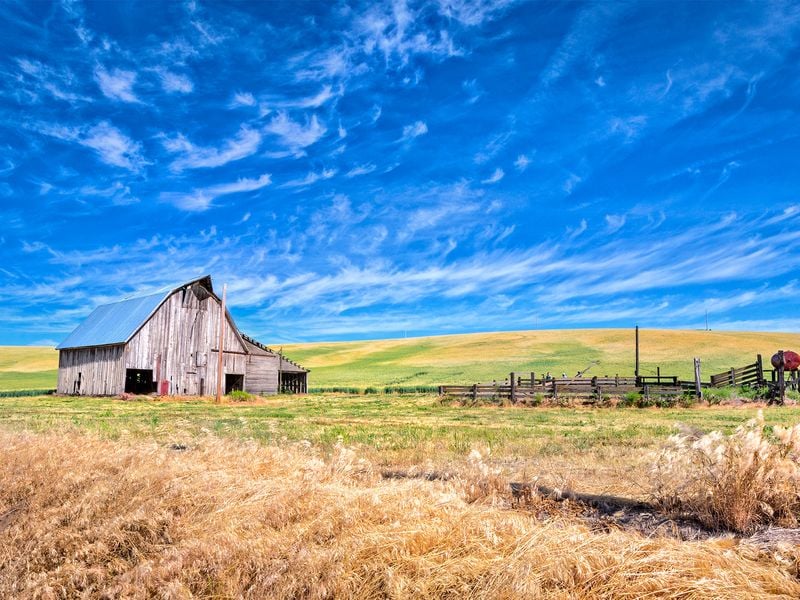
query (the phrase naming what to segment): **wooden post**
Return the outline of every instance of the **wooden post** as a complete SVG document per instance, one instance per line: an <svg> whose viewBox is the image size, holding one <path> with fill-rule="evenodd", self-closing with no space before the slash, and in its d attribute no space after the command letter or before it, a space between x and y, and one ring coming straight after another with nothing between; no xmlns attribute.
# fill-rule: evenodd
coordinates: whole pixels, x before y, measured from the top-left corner
<svg viewBox="0 0 800 600"><path fill-rule="evenodd" d="M700 358L694 357L694 367L695 389L697 399L702 399L701 374L701 363Z"/></svg>
<svg viewBox="0 0 800 600"><path fill-rule="evenodd" d="M757 359L756 363L757 367L757 377L759 386L763 386L765 382L764 378L763 369L763 365L762 356L759 354L757 354Z"/></svg>
<svg viewBox="0 0 800 600"><path fill-rule="evenodd" d="M639 327L640 326L636 325L635 330L635 375L638 383L640 362L639 359Z"/></svg>
<svg viewBox="0 0 800 600"><path fill-rule="evenodd" d="M516 402L516 386L517 382L516 377L514 372L510 372L510 397L512 405Z"/></svg>
<svg viewBox="0 0 800 600"><path fill-rule="evenodd" d="M729 382L731 386L734 386L736 383L735 370L734 366L730 368L729 377Z"/></svg>
<svg viewBox="0 0 800 600"><path fill-rule="evenodd" d="M779 365L777 370L778 386L779 395L778 402L782 406L785 402L785 385L784 362L784 351L780 350L778 353L779 357Z"/></svg>
<svg viewBox="0 0 800 600"><path fill-rule="evenodd" d="M660 386L661 382L661 377L660 370L660 366L657 366L657 382Z"/></svg>
<svg viewBox="0 0 800 600"><path fill-rule="evenodd" d="M531 379L531 388L534 388L535 386L535 373L533 372L530 373Z"/></svg>
<svg viewBox="0 0 800 600"><path fill-rule="evenodd" d="M216 403L221 403L222 388L223 366L224 338L226 315L226 291L227 285L223 283L223 294L222 298L220 319L219 332L218 361L217 383L216 396Z"/></svg>
<svg viewBox="0 0 800 600"><path fill-rule="evenodd" d="M472 389L472 396L473 404L477 404L477 384L473 384Z"/></svg>

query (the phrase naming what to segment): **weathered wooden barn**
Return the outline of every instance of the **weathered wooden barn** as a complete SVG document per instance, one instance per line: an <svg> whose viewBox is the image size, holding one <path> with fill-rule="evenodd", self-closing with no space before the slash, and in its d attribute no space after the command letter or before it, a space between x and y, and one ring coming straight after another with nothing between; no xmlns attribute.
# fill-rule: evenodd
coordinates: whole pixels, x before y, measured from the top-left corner
<svg viewBox="0 0 800 600"><path fill-rule="evenodd" d="M219 332L222 309L221 301L214 292L210 276L204 276L154 294L131 298L96 308L57 348L59 352L58 394L115 395L125 392L137 394L158 393L162 395L212 395L216 392L219 352ZM223 348L223 388L226 394L236 389L263 395L284 391L307 393L307 370L241 333L226 309Z"/></svg>

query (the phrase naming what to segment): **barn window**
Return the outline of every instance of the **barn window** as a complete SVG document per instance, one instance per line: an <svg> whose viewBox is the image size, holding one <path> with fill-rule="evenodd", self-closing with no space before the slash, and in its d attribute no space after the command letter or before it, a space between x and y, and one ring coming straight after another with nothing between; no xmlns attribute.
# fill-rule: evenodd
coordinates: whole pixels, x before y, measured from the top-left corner
<svg viewBox="0 0 800 600"><path fill-rule="evenodd" d="M126 369L125 389L125 393L140 394L148 394L157 391L153 379L153 371L142 369Z"/></svg>

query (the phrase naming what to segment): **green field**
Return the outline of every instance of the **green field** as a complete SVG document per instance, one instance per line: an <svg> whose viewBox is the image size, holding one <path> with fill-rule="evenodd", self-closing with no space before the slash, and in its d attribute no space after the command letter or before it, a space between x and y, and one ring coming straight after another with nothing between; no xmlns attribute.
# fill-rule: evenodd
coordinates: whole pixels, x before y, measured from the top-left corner
<svg viewBox="0 0 800 600"><path fill-rule="evenodd" d="M309 381L311 387L353 386L358 388L484 382L503 378L511 371L574 375L594 361L599 361L587 373L597 375L632 374L634 366L634 335L632 330L608 329L550 330L471 334L402 339L349 342L293 344L282 346L286 355L312 370ZM663 330L642 330L640 334L641 354L641 375L655 374L657 366L665 374L691 378L693 356L701 357L704 380L711 374L752 362L758 352L767 360L778 349L800 349L800 334ZM49 348L0 347L0 390L54 388L56 383L57 353Z"/></svg>
<svg viewBox="0 0 800 600"><path fill-rule="evenodd" d="M209 400L177 401L142 397L125 401L114 398L58 397L0 398L0 427L7 430L52 431L76 430L89 431L111 438L128 437L155 439L164 442L184 441L204 435L251 439L267 443L306 440L326 447L339 442L359 445L382 452L417 450L423 457L434 448L439 456L466 454L474 445L491 448L495 454L521 456L616 447L648 447L674 433L677 421L703 429L728 431L755 415L756 407L706 407L663 409L609 408L538 408L483 406L467 407L442 404L435 395L330 395L312 394L305 396L277 396L255 402L215 404ZM800 407L770 408L766 415L770 423L792 423L800 420Z"/></svg>

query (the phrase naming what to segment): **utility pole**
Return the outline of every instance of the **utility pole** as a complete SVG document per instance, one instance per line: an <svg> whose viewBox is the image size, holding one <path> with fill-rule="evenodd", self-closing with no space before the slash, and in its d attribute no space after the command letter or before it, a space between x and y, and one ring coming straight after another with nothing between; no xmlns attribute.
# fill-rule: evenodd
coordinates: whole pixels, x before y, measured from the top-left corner
<svg viewBox="0 0 800 600"><path fill-rule="evenodd" d="M635 327L635 376L638 381L639 373L640 360L639 357L639 327L637 324Z"/></svg>
<svg viewBox="0 0 800 600"><path fill-rule="evenodd" d="M705 330L708 331L709 331L708 320L708 312L706 309L705 314Z"/></svg>
<svg viewBox="0 0 800 600"><path fill-rule="evenodd" d="M219 331L218 361L216 399L216 403L221 403L222 388L223 368L224 337L226 317L226 294L227 284L223 284L223 293L222 298Z"/></svg>

